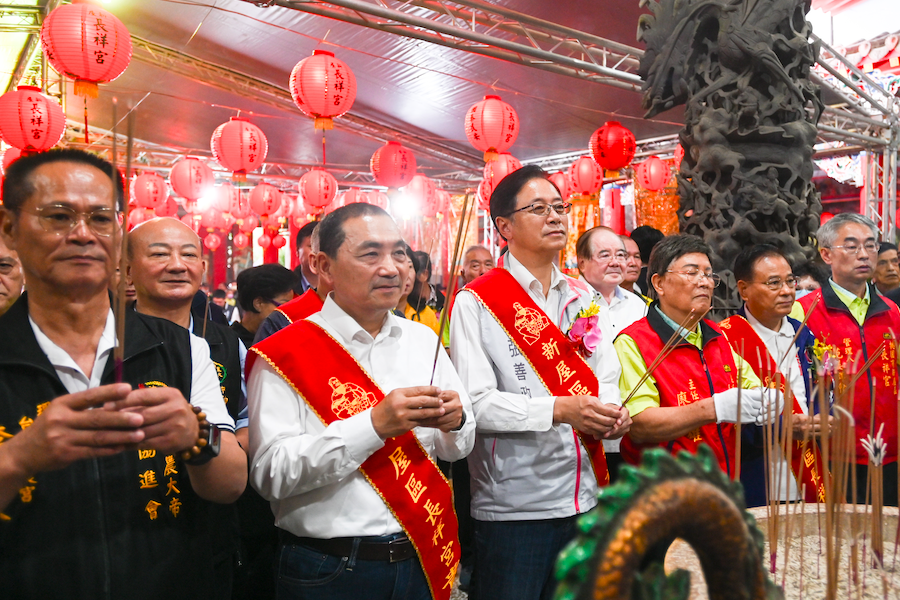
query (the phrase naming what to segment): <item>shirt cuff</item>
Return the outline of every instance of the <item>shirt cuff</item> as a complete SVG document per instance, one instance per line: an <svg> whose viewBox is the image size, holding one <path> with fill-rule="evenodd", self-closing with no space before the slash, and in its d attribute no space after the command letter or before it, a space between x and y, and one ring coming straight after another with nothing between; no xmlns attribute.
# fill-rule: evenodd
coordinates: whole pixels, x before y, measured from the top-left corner
<svg viewBox="0 0 900 600"><path fill-rule="evenodd" d="M553 416L556 397L550 396L548 397L532 397L528 405L528 425L527 430L532 431L548 431L553 425Z"/></svg>
<svg viewBox="0 0 900 600"><path fill-rule="evenodd" d="M371 417L371 409L370 409L339 422L341 436L348 451L355 461L361 464L376 451L384 446L384 442L376 432Z"/></svg>

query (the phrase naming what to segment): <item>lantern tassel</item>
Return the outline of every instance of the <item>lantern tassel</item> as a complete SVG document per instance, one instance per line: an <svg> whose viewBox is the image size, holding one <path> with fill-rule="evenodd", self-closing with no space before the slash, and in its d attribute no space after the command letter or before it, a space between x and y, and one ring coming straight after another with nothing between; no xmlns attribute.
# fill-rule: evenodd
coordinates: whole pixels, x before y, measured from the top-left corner
<svg viewBox="0 0 900 600"><path fill-rule="evenodd" d="M489 162L498 158L499 154L493 147L484 152L483 156L485 163Z"/></svg>
<svg viewBox="0 0 900 600"><path fill-rule="evenodd" d="M88 114L87 102L87 98L85 96L84 101L84 130L85 144L89 144Z"/></svg>
<svg viewBox="0 0 900 600"><path fill-rule="evenodd" d="M334 125L333 123L333 119L329 117L316 117L314 123L314 129L324 131L333 129Z"/></svg>
<svg viewBox="0 0 900 600"><path fill-rule="evenodd" d="M93 98L97 98L99 94L99 89L97 83L79 79L76 79L74 83L74 94L85 98L85 102L88 97Z"/></svg>

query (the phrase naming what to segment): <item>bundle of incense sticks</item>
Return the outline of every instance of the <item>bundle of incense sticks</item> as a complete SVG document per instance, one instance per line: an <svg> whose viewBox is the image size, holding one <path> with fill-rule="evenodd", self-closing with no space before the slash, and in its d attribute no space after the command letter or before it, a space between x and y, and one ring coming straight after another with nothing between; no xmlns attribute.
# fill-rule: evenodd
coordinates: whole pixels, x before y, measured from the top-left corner
<svg viewBox="0 0 900 600"><path fill-rule="evenodd" d="M628 403L656 369L675 347L676 343L682 336L681 331L689 331L688 326L696 313L692 309L691 311L669 338L657 356L624 401L622 405L627 405ZM702 314L697 320L702 319Z"/></svg>
<svg viewBox="0 0 900 600"><path fill-rule="evenodd" d="M117 200L121 200L122 223L114 243L119 250L118 263L119 275L116 290L114 314L116 326L116 345L114 351L114 369L116 382L123 382L123 370L125 337L126 283L127 253L127 235L129 219L129 204L126 197L118 198L116 130L117 120L116 110L117 100L113 98L113 132L112 136L113 194L113 205L118 206ZM128 135L126 147L126 181L130 181L134 132L134 111L130 108L128 114L127 129Z"/></svg>

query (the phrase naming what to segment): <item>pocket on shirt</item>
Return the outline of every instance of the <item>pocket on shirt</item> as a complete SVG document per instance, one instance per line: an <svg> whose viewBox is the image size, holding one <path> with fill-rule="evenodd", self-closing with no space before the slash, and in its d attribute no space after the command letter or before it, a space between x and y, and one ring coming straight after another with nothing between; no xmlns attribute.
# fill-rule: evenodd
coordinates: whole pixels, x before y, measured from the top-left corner
<svg viewBox="0 0 900 600"><path fill-rule="evenodd" d="M337 557L325 554L301 545L283 545L280 552L278 574L278 585L285 588L321 586L330 583L343 573L349 560L345 557Z"/></svg>

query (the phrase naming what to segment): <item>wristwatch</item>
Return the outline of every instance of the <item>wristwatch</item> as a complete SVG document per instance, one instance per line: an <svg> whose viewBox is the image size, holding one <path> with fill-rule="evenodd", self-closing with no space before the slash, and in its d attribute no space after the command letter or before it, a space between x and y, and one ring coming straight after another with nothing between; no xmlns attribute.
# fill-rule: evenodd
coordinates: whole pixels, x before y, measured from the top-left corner
<svg viewBox="0 0 900 600"><path fill-rule="evenodd" d="M198 444L200 451L191 458L185 461L186 465L197 466L205 464L220 454L221 432L219 428L212 424L208 430L208 437L198 439Z"/></svg>

